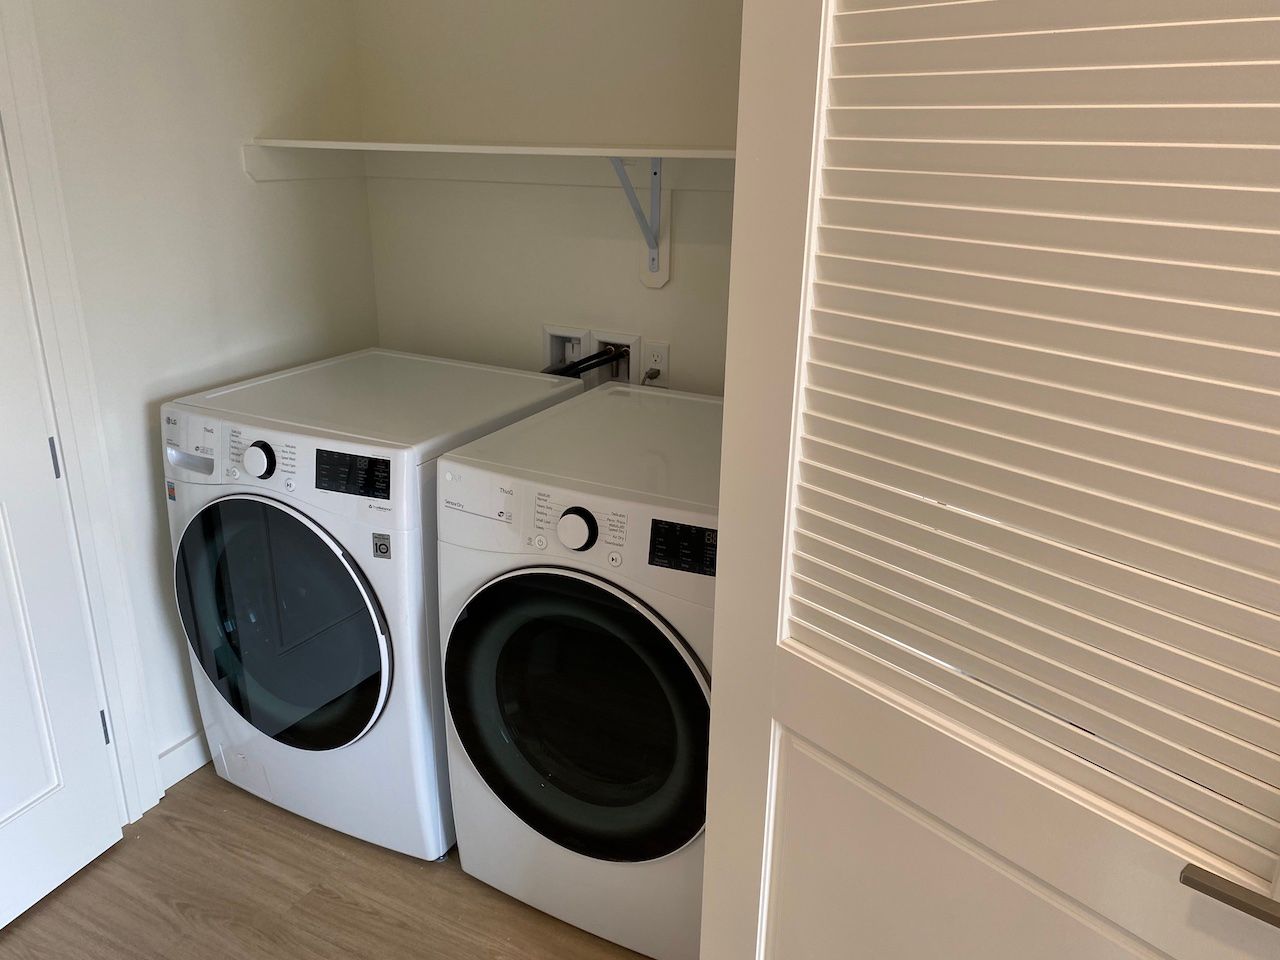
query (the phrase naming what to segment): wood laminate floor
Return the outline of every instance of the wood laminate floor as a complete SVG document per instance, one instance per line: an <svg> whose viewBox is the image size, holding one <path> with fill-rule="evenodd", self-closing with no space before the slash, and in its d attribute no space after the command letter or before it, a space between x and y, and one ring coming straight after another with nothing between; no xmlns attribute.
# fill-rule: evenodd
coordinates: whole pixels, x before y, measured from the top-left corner
<svg viewBox="0 0 1280 960"><path fill-rule="evenodd" d="M454 851L446 862L426 863L370 845L306 821L228 785L208 765L169 790L162 802L126 831L124 839L0 933L0 960L398 960L402 958L461 960L635 960L638 955L591 936L524 905L461 873Z"/></svg>

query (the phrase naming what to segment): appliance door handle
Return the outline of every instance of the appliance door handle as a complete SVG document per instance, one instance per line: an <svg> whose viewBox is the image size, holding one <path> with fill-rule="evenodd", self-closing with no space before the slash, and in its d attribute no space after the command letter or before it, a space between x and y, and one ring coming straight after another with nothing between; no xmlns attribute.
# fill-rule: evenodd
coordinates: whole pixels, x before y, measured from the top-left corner
<svg viewBox="0 0 1280 960"><path fill-rule="evenodd" d="M1182 884L1273 926L1280 927L1280 900L1273 899L1193 864L1188 864L1183 868L1179 879Z"/></svg>

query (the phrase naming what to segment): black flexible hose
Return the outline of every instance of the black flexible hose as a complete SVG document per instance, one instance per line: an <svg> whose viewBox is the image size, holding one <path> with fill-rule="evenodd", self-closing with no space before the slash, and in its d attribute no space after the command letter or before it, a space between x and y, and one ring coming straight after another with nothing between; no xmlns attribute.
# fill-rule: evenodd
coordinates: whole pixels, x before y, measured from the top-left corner
<svg viewBox="0 0 1280 960"><path fill-rule="evenodd" d="M583 373L628 357L631 349L627 346L618 347L608 346L603 350L576 361L567 364L555 365L546 368L541 372L555 375L580 378Z"/></svg>

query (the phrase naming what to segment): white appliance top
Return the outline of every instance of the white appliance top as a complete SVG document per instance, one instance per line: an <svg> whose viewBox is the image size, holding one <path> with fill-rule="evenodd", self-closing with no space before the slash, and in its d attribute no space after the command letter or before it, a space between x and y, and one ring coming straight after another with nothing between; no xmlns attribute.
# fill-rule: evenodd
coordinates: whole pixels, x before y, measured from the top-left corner
<svg viewBox="0 0 1280 960"><path fill-rule="evenodd" d="M723 403L721 398L645 387L610 383L462 446L449 455L448 461L465 460L500 473L524 473L562 480L567 485L586 483L644 496L676 499L717 511Z"/></svg>
<svg viewBox="0 0 1280 960"><path fill-rule="evenodd" d="M543 407L550 397L567 398L582 389L579 380L379 349L368 349L181 398L177 402L233 418L249 418L284 429L328 434L366 442L378 442L417 448L421 457L428 458L450 449L496 420L509 419L512 412Z"/></svg>

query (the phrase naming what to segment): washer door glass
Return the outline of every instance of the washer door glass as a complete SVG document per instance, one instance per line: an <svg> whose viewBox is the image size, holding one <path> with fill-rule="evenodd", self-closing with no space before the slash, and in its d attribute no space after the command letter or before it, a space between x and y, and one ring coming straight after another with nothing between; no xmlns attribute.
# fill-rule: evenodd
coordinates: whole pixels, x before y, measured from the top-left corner
<svg viewBox="0 0 1280 960"><path fill-rule="evenodd" d="M478 772L507 807L531 827L562 846L591 857L616 861L650 861L679 849L701 832L705 819L709 708L701 667L681 639L648 608L610 584L574 572L542 569L505 576L484 588L469 601L452 630L446 653L445 684L451 715L460 740Z"/></svg>
<svg viewBox="0 0 1280 960"><path fill-rule="evenodd" d="M221 499L204 508L185 529L175 559L176 596L182 622L197 661L224 700L259 731L289 746L310 750L336 749L357 739L374 723L385 701L390 679L389 649L378 608L366 580L335 541L299 513L268 499L244 496Z"/></svg>

